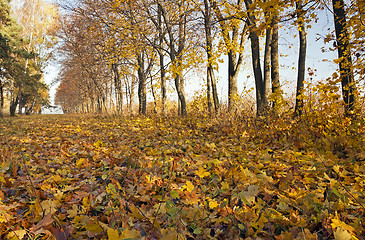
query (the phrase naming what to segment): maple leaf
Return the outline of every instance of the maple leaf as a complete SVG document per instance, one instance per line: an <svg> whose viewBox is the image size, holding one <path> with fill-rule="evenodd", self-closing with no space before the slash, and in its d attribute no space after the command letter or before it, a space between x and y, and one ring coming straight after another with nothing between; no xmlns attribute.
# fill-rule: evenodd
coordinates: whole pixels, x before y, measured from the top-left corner
<svg viewBox="0 0 365 240"><path fill-rule="evenodd" d="M169 228L165 229L161 229L161 232L162 236L161 240L167 240L176 239L178 238L178 234L175 228Z"/></svg>
<svg viewBox="0 0 365 240"><path fill-rule="evenodd" d="M41 228L48 226L54 222L54 220L51 213L50 213L46 215L41 221L30 229L30 230L34 232Z"/></svg>
<svg viewBox="0 0 365 240"><path fill-rule="evenodd" d="M219 204L218 203L216 200L212 199L209 197L205 200L208 202L208 205L210 209L214 209L218 207Z"/></svg>
<svg viewBox="0 0 365 240"><path fill-rule="evenodd" d="M94 144L94 145L96 148L103 147L105 146L104 142L101 140L97 140Z"/></svg>
<svg viewBox="0 0 365 240"><path fill-rule="evenodd" d="M27 231L23 229L21 230L16 230L12 231L6 236L8 240L16 240L23 239L24 237L27 233Z"/></svg>
<svg viewBox="0 0 365 240"><path fill-rule="evenodd" d="M196 175L197 175L202 179L205 177L210 175L210 172L206 171L203 167L199 167L199 168L196 172L195 170Z"/></svg>
<svg viewBox="0 0 365 240"><path fill-rule="evenodd" d="M331 220L332 221L331 225L334 230L338 228L342 228L342 229L350 232L350 233L355 231L355 230L352 226L348 225L347 224L343 222L338 219L338 215L336 215L336 218Z"/></svg>
<svg viewBox="0 0 365 240"><path fill-rule="evenodd" d="M351 232L349 232L341 227L338 227L334 233L335 240L347 240L354 239L350 233Z"/></svg>
<svg viewBox="0 0 365 240"><path fill-rule="evenodd" d="M120 239L119 233L118 230L110 228L109 227L107 231L108 239L111 240L116 240Z"/></svg>
<svg viewBox="0 0 365 240"><path fill-rule="evenodd" d="M247 190L240 193L240 196L249 204L251 204L255 202L255 198L257 195L259 191L259 190L258 186L254 185L250 185Z"/></svg>
<svg viewBox="0 0 365 240"><path fill-rule="evenodd" d="M187 180L186 185L185 184L182 188L182 190L186 189L190 194L194 189L195 187L192 182L188 181Z"/></svg>
<svg viewBox="0 0 365 240"><path fill-rule="evenodd" d="M140 237L141 235L139 231L132 229L126 229L123 231L122 232L119 238L120 239L131 239Z"/></svg>

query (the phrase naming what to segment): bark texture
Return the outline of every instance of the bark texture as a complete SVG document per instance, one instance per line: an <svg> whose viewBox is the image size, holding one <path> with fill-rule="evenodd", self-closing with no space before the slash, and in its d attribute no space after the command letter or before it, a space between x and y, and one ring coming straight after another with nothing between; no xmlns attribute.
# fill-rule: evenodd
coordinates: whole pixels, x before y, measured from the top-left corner
<svg viewBox="0 0 365 240"><path fill-rule="evenodd" d="M272 104L274 109L275 109L277 99L281 97L281 96L277 95L280 94L280 89L279 68L279 62L278 33L278 23L277 18L275 15L273 18L272 36L271 47L271 73L272 93L273 93L275 97Z"/></svg>
<svg viewBox="0 0 365 240"><path fill-rule="evenodd" d="M353 114L354 107L355 103L355 94L356 88L354 79L352 59L351 58L351 52L348 33L346 22L345 5L343 0L332 0L334 15L335 30L337 43L338 56L340 60L339 65L341 81L342 89L343 100L345 104L345 114L349 116Z"/></svg>
<svg viewBox="0 0 365 240"><path fill-rule="evenodd" d="M296 97L295 112L294 116L301 116L303 112L304 98L303 100L304 88L305 73L306 61L306 50L307 46L306 39L306 32L304 23L303 18L305 13L303 9L302 2L297 0L296 5L297 16L298 20L297 20L299 35L299 52L298 67L297 86Z"/></svg>

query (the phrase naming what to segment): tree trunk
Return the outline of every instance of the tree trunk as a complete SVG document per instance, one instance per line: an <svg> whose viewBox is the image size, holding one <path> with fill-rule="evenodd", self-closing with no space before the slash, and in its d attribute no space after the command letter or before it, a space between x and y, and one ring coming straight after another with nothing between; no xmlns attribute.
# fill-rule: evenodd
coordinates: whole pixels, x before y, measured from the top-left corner
<svg viewBox="0 0 365 240"><path fill-rule="evenodd" d="M208 73L210 77L212 90L213 100L215 111L217 113L218 113L220 106L218 96L216 83L216 79L214 73L213 67L211 65L208 69Z"/></svg>
<svg viewBox="0 0 365 240"><path fill-rule="evenodd" d="M134 77L132 77L131 81L130 90L129 88L130 104L130 113L133 113L134 98L135 92L134 93L136 82L136 78Z"/></svg>
<svg viewBox="0 0 365 240"><path fill-rule="evenodd" d="M255 16L249 12L247 13L248 17L248 23L249 27L251 44L252 60L254 74L256 91L256 93L257 115L260 116L264 114L265 110L265 87L263 79L260 61L260 48L259 37L257 33L256 20ZM252 4L252 0L245 0L245 4L247 9L250 9Z"/></svg>
<svg viewBox="0 0 365 240"><path fill-rule="evenodd" d="M269 108L269 100L271 83L270 79L271 59L271 55L272 35L272 31L271 27L267 27L266 30L266 38L264 56L264 74L263 85L264 89L262 102L263 104L264 111L267 111Z"/></svg>
<svg viewBox="0 0 365 240"><path fill-rule="evenodd" d="M145 115L146 113L146 106L147 102L146 95L146 77L144 67L144 56L141 56L144 54L138 54L137 60L138 62L138 78L139 82L138 85L138 89L139 109L139 114L141 114Z"/></svg>
<svg viewBox="0 0 365 240"><path fill-rule="evenodd" d="M353 113L355 102L355 97L356 88L354 79L352 59L351 58L351 52L347 28L346 23L345 6L343 0L332 0L332 2L334 13L334 19L336 36L337 44L338 56L340 60L339 65L341 81L342 89L343 100L345 104L345 114L350 117Z"/></svg>
<svg viewBox="0 0 365 240"><path fill-rule="evenodd" d="M279 61L278 40L278 23L276 15L273 19L272 37L271 46L271 76L272 88L272 92L274 96L273 104L273 108L275 109L276 103L277 100L281 98L280 88L279 69Z"/></svg>
<svg viewBox="0 0 365 240"><path fill-rule="evenodd" d="M232 32L232 38L228 30L232 27L226 23L227 20L223 17L222 13L219 8L216 0L209 0L211 7L213 8L220 25L220 29L223 36L223 39L227 49L228 53L228 108L230 112L234 111L237 106L237 96L238 98L237 83L238 74L240 70L243 63L243 53L242 51L245 40L245 31L243 28L241 33L239 33L238 27L234 25ZM238 48L237 50L232 46L237 46ZM238 57L236 56L238 52ZM214 92L214 86L213 89Z"/></svg>
<svg viewBox="0 0 365 240"><path fill-rule="evenodd" d="M112 64L112 69L114 76L114 84L116 96L117 107L117 111L120 113L122 113L123 109L123 94L120 77L117 64Z"/></svg>
<svg viewBox="0 0 365 240"><path fill-rule="evenodd" d="M254 30L250 32L251 43L252 59L255 82L256 90L257 111L257 115L261 116L264 112L264 90L262 74L260 60L260 52L259 39L257 34Z"/></svg>
<svg viewBox="0 0 365 240"><path fill-rule="evenodd" d="M4 100L4 92L3 83L0 79L0 118L3 118Z"/></svg>
<svg viewBox="0 0 365 240"><path fill-rule="evenodd" d="M97 109L98 113L102 113L102 105L99 94L97 97Z"/></svg>
<svg viewBox="0 0 365 240"><path fill-rule="evenodd" d="M298 20L299 38L299 51L298 68L297 87L296 98L295 111L294 116L301 116L303 112L304 101L303 96L304 98L304 84L305 76L306 54L306 32L303 18L305 13L302 7L302 2L297 0L296 4L297 16Z"/></svg>
<svg viewBox="0 0 365 240"><path fill-rule="evenodd" d="M237 107L237 102L238 90L237 85L238 73L239 72L235 71L236 61L236 56L232 49L231 51L230 49L228 56L228 71L229 79L228 100L228 107L230 111L234 111Z"/></svg>
<svg viewBox="0 0 365 240"><path fill-rule="evenodd" d="M20 115L24 112L22 111L26 103L23 97L20 95L19 97L19 101L18 106L19 104L18 109L18 114Z"/></svg>
<svg viewBox="0 0 365 240"><path fill-rule="evenodd" d="M179 102L179 115L183 116L187 115L186 105L185 94L182 88L180 87L183 85L182 78L180 74L177 74L175 78L175 86L177 90Z"/></svg>
<svg viewBox="0 0 365 240"><path fill-rule="evenodd" d="M38 91L36 90L35 96L34 96L32 104L30 108L26 109L25 113L26 115L30 115L34 109L37 99L38 95Z"/></svg>
<svg viewBox="0 0 365 240"><path fill-rule="evenodd" d="M162 17L163 17L167 32L168 33L169 41L167 44L169 48L169 52L171 63L174 64L177 70L174 74L175 74L174 79L176 89L178 96L178 115L187 115L184 87L184 81L181 67L183 55L183 51L185 47L186 35L186 18L185 14L183 7L183 2L178 2L179 9L178 16L178 33L177 40L174 35L171 23L166 15L166 11L160 3L159 5L161 12Z"/></svg>
<svg viewBox="0 0 365 240"><path fill-rule="evenodd" d="M19 101L19 94L14 101L14 99L13 99L10 104L10 116L15 116L16 109L18 105Z"/></svg>
<svg viewBox="0 0 365 240"><path fill-rule="evenodd" d="M210 74L207 70L207 99L208 111L210 115L212 113L212 109L211 94L211 85Z"/></svg>
<svg viewBox="0 0 365 240"><path fill-rule="evenodd" d="M217 114L219 107L219 102L216 87L216 80L214 74L214 70L212 64L212 57L213 43L211 31L211 15L210 8L208 2L208 0L204 0L204 7L205 5L204 14L204 24L206 36L206 50L208 62L207 67L207 89L208 107L210 114L211 112L211 103L210 90L212 87L212 91L214 106L215 111Z"/></svg>
<svg viewBox="0 0 365 240"><path fill-rule="evenodd" d="M166 113L166 101L167 97L166 84L165 69L163 63L164 65L164 57L162 53L162 52L159 54L160 58L160 68L161 86L161 106L161 111L164 116Z"/></svg>
<svg viewBox="0 0 365 240"><path fill-rule="evenodd" d="M185 89L184 79L182 73L181 67L182 63L182 54L185 47L186 27L186 17L184 12L183 11L183 3L179 3L179 18L178 45L178 50L176 55L177 59L178 72L176 77L175 78L175 84L177 89L180 105L180 115L183 116L187 115L186 103L185 94L184 87Z"/></svg>
<svg viewBox="0 0 365 240"><path fill-rule="evenodd" d="M154 114L157 114L157 101L154 87L153 85L152 76L150 76L151 82L151 90L154 102L154 108L153 110Z"/></svg>
<svg viewBox="0 0 365 240"><path fill-rule="evenodd" d="M167 97L166 92L166 80L165 75L164 56L162 50L163 44L163 40L162 21L162 11L160 3L158 6L158 21L159 41L159 51L158 49L159 56L160 68L161 88L161 111L164 116L166 112L166 101Z"/></svg>

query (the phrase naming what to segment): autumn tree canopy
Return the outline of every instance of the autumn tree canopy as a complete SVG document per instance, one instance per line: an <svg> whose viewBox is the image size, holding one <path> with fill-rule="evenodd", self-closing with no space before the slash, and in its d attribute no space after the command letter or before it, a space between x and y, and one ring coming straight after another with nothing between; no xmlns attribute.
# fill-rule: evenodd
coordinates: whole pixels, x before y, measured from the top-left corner
<svg viewBox="0 0 365 240"><path fill-rule="evenodd" d="M143 1L122 1L89 0L79 1L77 5L64 4L67 11L62 21L59 37L63 39L59 49L65 56L61 74L58 80L62 83L57 94L57 102L68 112L130 112L137 91L139 113L146 114L147 102L154 101L154 111L159 108L162 113L166 112L167 88L173 86L177 99L178 114L183 115L188 113L188 101L185 86L192 73L199 74L205 72L206 84L206 102L209 110L214 102L214 110L218 112L220 103L215 80L219 65L227 64L228 76L228 94L219 98L228 100L227 109L234 113L243 100L237 90L237 81L243 65L250 67L255 83L256 111L258 115L265 115L273 110L273 106L282 106L283 100L280 78L284 73L280 73L280 33L290 24L298 28L299 42L299 56L289 56L298 59L297 71L295 107L295 116L302 115L307 102L305 84L308 73L306 63L307 30L316 22L321 21L321 15L325 9L334 9L333 32L318 33L322 38L323 45L331 40L337 42L332 50L339 50L339 58L330 60L339 63L338 81L334 78L331 84L341 83L345 112L354 111L357 82L362 81L364 52L361 46L363 39L362 31L363 27L361 1L355 1L347 6L337 2L297 1L221 1L217 0L197 1L184 0L175 2L157 0ZM68 84L78 87L83 93L67 101L79 104L67 105L63 99L76 95L66 92L74 90ZM357 75L353 80L345 80L346 76ZM78 75L72 80L61 76ZM344 73L344 65L348 66L349 73ZM342 60L345 53L347 57L346 64ZM331 72L328 77L336 78ZM227 61L221 62L226 55Z"/></svg>

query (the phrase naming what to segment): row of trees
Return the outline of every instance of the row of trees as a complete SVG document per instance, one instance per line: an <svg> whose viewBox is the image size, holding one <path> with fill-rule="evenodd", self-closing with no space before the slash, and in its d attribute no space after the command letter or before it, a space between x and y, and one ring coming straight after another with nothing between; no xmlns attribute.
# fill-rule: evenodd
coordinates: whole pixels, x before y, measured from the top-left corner
<svg viewBox="0 0 365 240"><path fill-rule="evenodd" d="M52 5L41 0L23 0L10 2L7 0L0 0L0 46L1 50L0 55L0 115L2 118L6 99L10 104L10 115L14 115L17 108L20 114L25 107L25 113L39 112L42 106L49 104L48 86L43 82L43 72L46 65L51 56L51 52L49 51L56 42L56 38L52 36L51 31L56 30L55 26L58 22L57 17L57 9Z"/></svg>
<svg viewBox="0 0 365 240"><path fill-rule="evenodd" d="M165 114L167 97L167 83L172 80L178 97L178 114L187 115L187 102L185 92L186 73L194 69L206 72L207 100L209 111L218 111L220 107L215 76L219 59L225 54L228 58L228 111L235 111L239 100L237 80L245 60L245 53L250 52L256 92L256 107L258 115L264 115L271 109L275 107L282 97L280 86L279 61L279 30L283 22L290 22L298 28L299 46L296 107L295 114L300 116L303 111L306 64L306 29L311 21L318 20L317 12L324 8L333 9L335 32L328 34L323 38L325 42L334 41L334 50L338 50L339 78L333 82L341 82L343 99L346 114L352 114L356 101L356 88L354 72L361 79L363 72L364 51L363 47L364 37L363 0L353 0L346 7L343 0L322 1L318 0L267 0L263 1L247 0L175 0L81 0L75 5L66 4L67 13L62 20L59 35L62 39L62 69L58 79L60 82L55 99L65 112L100 112L112 109L122 112L126 105L129 110L133 104L134 89L137 85L139 113L145 115L147 103L147 88L151 91L155 105Z"/></svg>

